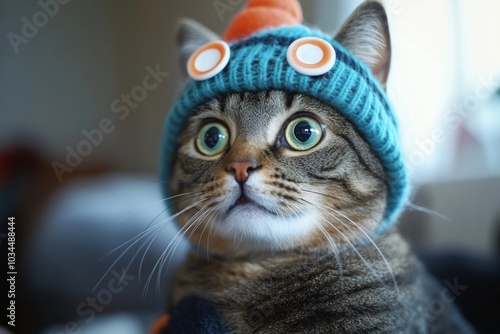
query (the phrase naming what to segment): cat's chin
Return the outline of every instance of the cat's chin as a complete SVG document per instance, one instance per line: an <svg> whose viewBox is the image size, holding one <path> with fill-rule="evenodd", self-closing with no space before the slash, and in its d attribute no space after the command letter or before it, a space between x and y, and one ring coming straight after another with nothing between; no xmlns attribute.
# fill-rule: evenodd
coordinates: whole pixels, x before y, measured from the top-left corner
<svg viewBox="0 0 500 334"><path fill-rule="evenodd" d="M275 250L280 250L292 248L303 240L305 236L309 235L315 228L315 218L310 215L298 215L286 217L281 214L272 211L254 202L249 201L248 203L242 203L232 206L220 223L214 226L219 234L225 237L229 240L234 240L248 244L254 244L260 248Z"/></svg>
<svg viewBox="0 0 500 334"><path fill-rule="evenodd" d="M261 211L268 214L273 216L277 216L278 214L277 212L273 211L243 195L228 209L227 214L235 214L239 215L252 214L255 212Z"/></svg>

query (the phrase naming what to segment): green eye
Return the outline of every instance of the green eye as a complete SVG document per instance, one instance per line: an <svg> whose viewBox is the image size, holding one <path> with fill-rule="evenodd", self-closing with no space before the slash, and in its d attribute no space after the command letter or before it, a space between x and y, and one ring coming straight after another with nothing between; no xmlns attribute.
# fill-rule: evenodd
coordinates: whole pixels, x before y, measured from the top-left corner
<svg viewBox="0 0 500 334"><path fill-rule="evenodd" d="M303 151L308 150L312 148L318 144L321 139L322 135L322 130L321 126L315 119L306 116L302 116L294 119L288 124L285 130L285 139L290 148L294 150Z"/></svg>
<svg viewBox="0 0 500 334"><path fill-rule="evenodd" d="M211 122L203 126L200 131L197 137L196 144L197 148L199 152L207 156L212 156L216 155L220 153L227 147L229 139L229 134L227 128L223 124L215 122Z"/></svg>

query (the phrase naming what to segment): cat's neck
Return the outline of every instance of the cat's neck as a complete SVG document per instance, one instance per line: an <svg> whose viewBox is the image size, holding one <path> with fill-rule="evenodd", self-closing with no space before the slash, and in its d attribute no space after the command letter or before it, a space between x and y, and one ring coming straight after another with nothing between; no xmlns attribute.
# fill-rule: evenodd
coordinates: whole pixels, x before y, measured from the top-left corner
<svg viewBox="0 0 500 334"><path fill-rule="evenodd" d="M364 249L369 249L376 250L376 253L389 253L385 256L392 254L402 254L408 252L408 247L406 243L399 234L395 228L392 228L379 237L368 238L336 247L328 248L310 248L304 249L300 248L280 250L263 248L257 249L252 245L246 245L242 243L236 246L229 244L216 245L214 242L211 245L212 252L209 253L201 248L193 245L189 256L198 263L209 262L227 261L235 263L251 263L255 264L264 263L268 265L274 262L281 263L285 261L291 260L295 261L299 258L308 259L317 259L330 256L339 257L359 256L359 252L363 252Z"/></svg>

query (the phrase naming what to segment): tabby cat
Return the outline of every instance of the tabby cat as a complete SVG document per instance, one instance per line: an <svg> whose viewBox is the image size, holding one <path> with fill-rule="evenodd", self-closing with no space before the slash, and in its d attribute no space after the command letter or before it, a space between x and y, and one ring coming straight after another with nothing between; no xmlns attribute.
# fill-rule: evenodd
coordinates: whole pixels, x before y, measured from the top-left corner
<svg viewBox="0 0 500 334"><path fill-rule="evenodd" d="M172 307L186 296L203 297L215 303L229 333L473 333L450 302L436 311L433 302L442 298L442 287L431 279L392 226L380 234L376 233L384 217L388 193L386 171L364 137L341 113L309 94L273 89L226 93L197 106L187 119L178 143L168 185L175 216L181 231L193 244L193 252L177 276L172 295ZM335 39L366 65L384 87L388 74L391 51L385 10L376 2L365 2L346 22ZM186 20L180 25L179 40L183 66L198 47L218 37L196 22Z"/></svg>

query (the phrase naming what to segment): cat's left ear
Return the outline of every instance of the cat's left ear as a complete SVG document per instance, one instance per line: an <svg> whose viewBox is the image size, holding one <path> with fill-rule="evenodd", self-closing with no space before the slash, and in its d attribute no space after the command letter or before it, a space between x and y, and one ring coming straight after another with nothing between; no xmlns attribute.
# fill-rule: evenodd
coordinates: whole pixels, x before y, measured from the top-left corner
<svg viewBox="0 0 500 334"><path fill-rule="evenodd" d="M198 22L191 19L184 18L179 21L176 28L177 46L181 68L186 76L187 78L187 67L188 61L191 55L202 46L212 41L218 40L221 38L216 34Z"/></svg>
<svg viewBox="0 0 500 334"><path fill-rule="evenodd" d="M374 1L367 1L361 4L341 28L335 39L348 49L360 60L371 69L372 73L379 82L385 88L386 83L389 72L391 59L391 47L389 29L387 16L383 6L378 2Z"/></svg>

